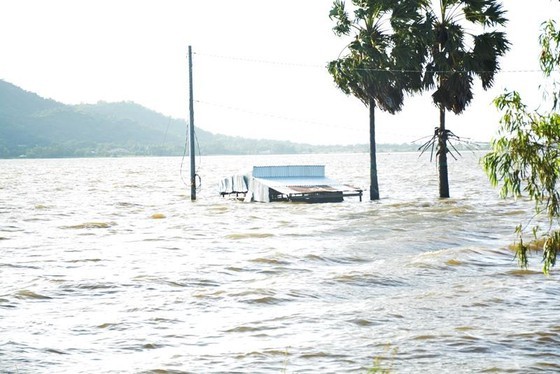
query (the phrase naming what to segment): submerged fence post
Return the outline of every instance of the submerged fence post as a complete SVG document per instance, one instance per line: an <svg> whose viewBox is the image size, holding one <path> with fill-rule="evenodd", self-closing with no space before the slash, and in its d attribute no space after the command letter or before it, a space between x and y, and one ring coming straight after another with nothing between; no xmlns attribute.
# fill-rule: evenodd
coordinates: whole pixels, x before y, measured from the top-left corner
<svg viewBox="0 0 560 374"><path fill-rule="evenodd" d="M189 141L190 149L189 147L190 163L190 172L191 194L191 199L192 201L196 200L196 181L195 158L194 135L194 119L193 96L193 86L192 63L192 49L190 45L188 46L189 74Z"/></svg>

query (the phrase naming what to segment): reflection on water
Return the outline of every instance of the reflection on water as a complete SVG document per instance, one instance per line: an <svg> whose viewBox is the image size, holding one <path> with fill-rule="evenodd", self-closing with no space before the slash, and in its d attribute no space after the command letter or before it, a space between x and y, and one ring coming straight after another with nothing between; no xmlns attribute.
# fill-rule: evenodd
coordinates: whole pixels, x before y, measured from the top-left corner
<svg viewBox="0 0 560 374"><path fill-rule="evenodd" d="M508 246L514 238L513 227L530 216L531 203L499 200L477 164L479 155L469 154L450 164L451 199L439 200L435 165L415 154L379 154L380 202L352 200L334 204L245 203L219 198L216 184L221 177L262 165L314 163L326 165L327 176L368 189L368 155L339 155L206 157L201 160L202 189L192 203L179 174L180 158L75 159L71 160L0 160L3 172L0 181L0 334L0 372L29 373L70 372L74 373L257 372L365 372L376 357L397 372L560 371L559 277L543 277L538 259L533 259L531 270L519 270Z"/></svg>

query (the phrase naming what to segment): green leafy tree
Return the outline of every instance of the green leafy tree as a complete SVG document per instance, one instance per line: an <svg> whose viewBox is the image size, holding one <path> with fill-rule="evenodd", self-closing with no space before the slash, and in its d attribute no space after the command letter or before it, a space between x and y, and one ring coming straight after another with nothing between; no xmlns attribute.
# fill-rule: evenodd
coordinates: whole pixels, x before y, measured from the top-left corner
<svg viewBox="0 0 560 374"><path fill-rule="evenodd" d="M429 49L429 59L424 77L424 89L436 88L432 96L433 101L439 109L439 126L436 130L439 180L439 189L440 197L445 198L449 197L449 189L447 159L448 148L447 143L450 132L446 129L445 116L446 111L451 111L456 114L462 113L470 103L473 97L473 77L480 78L484 91L493 86L494 76L499 69L498 59L509 49L509 44L504 33L495 29L506 24L505 11L497 1L491 0L439 0L425 3L425 15L432 28L427 36L426 44ZM482 31L478 34L467 30L478 30Z"/></svg>
<svg viewBox="0 0 560 374"><path fill-rule="evenodd" d="M495 186L500 185L502 197L512 196L519 197L525 194L535 202L535 215L543 214L548 220L548 227L542 231L535 225L532 230L534 237L543 248L543 272L548 273L555 264L560 247L560 194L558 190L560 186L560 113L559 91L560 77L560 30L553 21L544 22L540 42L542 49L540 64L544 75L551 84L552 93L545 91L545 101L551 102L551 109L545 113L529 110L518 92L508 92L495 99L495 105L503 112L500 131L497 138L492 141L492 151L483 158L482 162L491 182ZM516 246L516 254L521 266L525 268L528 266L528 253L530 246L523 241L523 234L527 228L520 225L516 230L519 240Z"/></svg>
<svg viewBox="0 0 560 374"><path fill-rule="evenodd" d="M423 64L426 52L417 36L424 25L420 16L419 11L422 1L367 0L352 0L353 13L349 12L344 2L340 0L335 0L329 17L337 23L333 29L337 36L353 36L353 40L346 47L347 54L328 64L328 70L337 86L346 94L355 96L369 108L370 128L370 200L379 200L379 190L377 172L375 130L375 107L393 114L401 110L405 92L412 92L422 88L421 74L418 68Z"/></svg>

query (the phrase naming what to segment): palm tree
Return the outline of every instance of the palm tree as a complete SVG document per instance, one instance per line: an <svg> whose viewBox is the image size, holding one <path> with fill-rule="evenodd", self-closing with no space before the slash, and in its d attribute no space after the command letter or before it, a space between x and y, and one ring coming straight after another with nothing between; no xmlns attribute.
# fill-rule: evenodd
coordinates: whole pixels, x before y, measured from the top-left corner
<svg viewBox="0 0 560 374"><path fill-rule="evenodd" d="M367 0L352 0L354 19L351 19L343 0L335 0L329 17L337 22L333 30L337 36L348 36L354 32L354 39L347 45L348 54L328 63L328 70L337 86L345 93L357 97L369 108L370 124L370 200L379 200L379 190L377 174L375 131L375 107L393 114L402 109L405 90L410 92L422 89L422 80L419 68L424 62L426 51L419 42L415 28L422 28L419 12L421 1Z"/></svg>
<svg viewBox="0 0 560 374"><path fill-rule="evenodd" d="M505 11L500 3L494 0L440 0L426 3L424 8L426 20L431 24L431 30L427 35L426 43L429 50L429 59L424 77L424 87L428 89L437 88L432 95L433 101L440 110L440 122L436 132L438 147L439 191L442 198L450 197L447 165L447 143L449 132L446 128L445 119L445 111L452 111L456 114L461 114L473 99L473 77L479 76L484 91L493 86L495 73L499 70L498 58L505 54L510 45L504 33L494 29L506 25ZM434 2L439 6L434 8ZM482 31L477 35L476 30Z"/></svg>

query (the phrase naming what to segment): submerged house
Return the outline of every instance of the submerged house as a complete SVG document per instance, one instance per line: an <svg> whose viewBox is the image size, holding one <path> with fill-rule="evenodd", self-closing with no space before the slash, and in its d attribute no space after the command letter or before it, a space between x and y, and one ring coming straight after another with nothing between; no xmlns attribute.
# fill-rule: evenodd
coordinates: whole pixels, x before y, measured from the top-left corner
<svg viewBox="0 0 560 374"><path fill-rule="evenodd" d="M358 196L361 202L363 190L352 186L340 183L325 176L325 165L288 165L286 166L254 166L251 174L236 175L220 180L219 191L222 196L233 196L249 201L265 202L280 201L307 202L311 203L328 202L342 202L346 196Z"/></svg>

